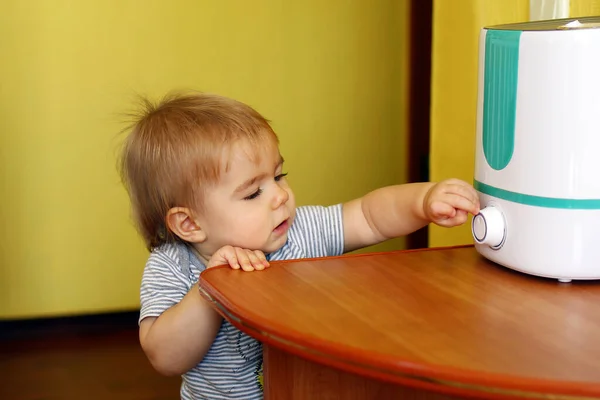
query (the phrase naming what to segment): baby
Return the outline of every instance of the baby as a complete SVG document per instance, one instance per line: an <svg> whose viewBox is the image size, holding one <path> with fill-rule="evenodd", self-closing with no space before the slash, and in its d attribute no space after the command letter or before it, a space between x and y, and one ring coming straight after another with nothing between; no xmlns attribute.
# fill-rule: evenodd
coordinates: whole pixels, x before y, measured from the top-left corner
<svg viewBox="0 0 600 400"><path fill-rule="evenodd" d="M206 268L224 264L246 271L263 270L274 260L334 256L408 234L430 223L450 227L464 224L469 214L479 213L478 195L471 185L456 179L435 183L417 183L384 187L341 205L296 207L293 191L288 183L276 135L265 118L249 106L231 99L215 95L192 92L168 96L156 106L146 101L125 142L121 161L122 177L131 199L133 215L150 253L142 278L139 332L141 346L156 370L167 375L182 375L181 399L262 399L262 348L259 342L239 331L226 321L201 297L197 284L200 272Z"/></svg>

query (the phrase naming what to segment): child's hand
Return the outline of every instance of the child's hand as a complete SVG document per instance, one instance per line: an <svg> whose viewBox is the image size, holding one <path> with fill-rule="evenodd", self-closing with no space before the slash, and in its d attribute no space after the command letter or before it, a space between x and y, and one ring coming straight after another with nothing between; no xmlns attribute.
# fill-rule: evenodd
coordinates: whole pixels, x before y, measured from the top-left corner
<svg viewBox="0 0 600 400"><path fill-rule="evenodd" d="M229 264L231 268L236 269L242 268L245 271L262 270L270 265L263 252L259 250L254 251L231 246L225 246L216 251L209 261L207 268L211 268L220 265Z"/></svg>
<svg viewBox="0 0 600 400"><path fill-rule="evenodd" d="M425 216L432 222L443 227L452 227L461 225L467 221L468 213L475 215L479 213L480 209L480 205L478 195L474 188L464 181L456 179L450 179L436 184L426 193L423 204Z"/></svg>

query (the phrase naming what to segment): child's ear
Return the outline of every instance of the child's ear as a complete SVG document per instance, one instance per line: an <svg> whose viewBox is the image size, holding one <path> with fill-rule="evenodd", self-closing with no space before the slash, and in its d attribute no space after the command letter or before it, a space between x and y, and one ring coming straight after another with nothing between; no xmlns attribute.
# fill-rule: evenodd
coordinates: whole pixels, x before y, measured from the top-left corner
<svg viewBox="0 0 600 400"><path fill-rule="evenodd" d="M166 222L170 230L181 239L187 242L194 243L200 243L206 240L206 234L196 222L190 209L181 207L173 207L167 213Z"/></svg>

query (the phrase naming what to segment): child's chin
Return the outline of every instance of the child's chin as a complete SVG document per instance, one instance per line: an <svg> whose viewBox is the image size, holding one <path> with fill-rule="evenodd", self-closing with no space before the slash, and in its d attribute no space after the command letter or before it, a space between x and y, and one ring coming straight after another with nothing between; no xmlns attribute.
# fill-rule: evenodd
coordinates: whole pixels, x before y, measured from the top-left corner
<svg viewBox="0 0 600 400"><path fill-rule="evenodd" d="M283 247L286 244L287 240L287 232L286 234L279 237L276 241L272 243L268 246L266 246L266 251L264 251L265 254L269 253L273 253L277 251Z"/></svg>

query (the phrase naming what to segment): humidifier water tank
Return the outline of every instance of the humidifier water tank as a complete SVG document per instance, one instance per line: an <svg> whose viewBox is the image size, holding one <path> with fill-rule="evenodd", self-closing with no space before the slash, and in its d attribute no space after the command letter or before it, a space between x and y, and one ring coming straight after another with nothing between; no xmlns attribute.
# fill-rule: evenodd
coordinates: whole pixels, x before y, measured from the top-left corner
<svg viewBox="0 0 600 400"><path fill-rule="evenodd" d="M479 75L474 185L479 192L482 210L472 221L472 231L477 251L486 258L506 267L529 274L557 279L567 282L573 279L600 279L600 16L586 18L542 21L487 27L481 30L479 49Z"/></svg>

